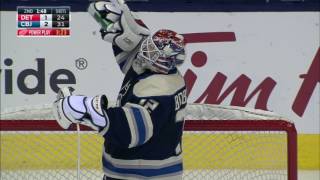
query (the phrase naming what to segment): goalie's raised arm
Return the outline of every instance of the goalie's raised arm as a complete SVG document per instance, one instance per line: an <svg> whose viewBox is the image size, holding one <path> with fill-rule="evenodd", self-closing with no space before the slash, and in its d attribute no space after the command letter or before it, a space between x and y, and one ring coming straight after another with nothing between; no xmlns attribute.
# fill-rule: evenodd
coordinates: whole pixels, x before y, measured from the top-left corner
<svg viewBox="0 0 320 180"><path fill-rule="evenodd" d="M129 52L136 48L138 44L142 41L144 37L148 36L150 33L148 29L142 22L137 20L131 12L126 4L115 4L110 1L100 1L98 2L94 2L89 5L88 11L101 26L101 34L103 39L117 46L124 51Z"/></svg>

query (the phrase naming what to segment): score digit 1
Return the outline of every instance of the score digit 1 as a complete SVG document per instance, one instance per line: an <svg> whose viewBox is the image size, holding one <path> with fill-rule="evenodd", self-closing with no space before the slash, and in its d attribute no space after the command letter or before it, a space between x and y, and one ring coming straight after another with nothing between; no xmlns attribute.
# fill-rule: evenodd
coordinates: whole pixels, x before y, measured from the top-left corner
<svg viewBox="0 0 320 180"><path fill-rule="evenodd" d="M40 17L40 21L52 21L52 14L41 14Z"/></svg>

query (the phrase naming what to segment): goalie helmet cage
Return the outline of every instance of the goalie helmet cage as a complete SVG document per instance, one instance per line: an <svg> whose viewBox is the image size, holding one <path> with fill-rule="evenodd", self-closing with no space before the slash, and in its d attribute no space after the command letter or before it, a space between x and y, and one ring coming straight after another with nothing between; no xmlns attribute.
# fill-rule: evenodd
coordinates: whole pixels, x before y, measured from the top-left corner
<svg viewBox="0 0 320 180"><path fill-rule="evenodd" d="M183 139L184 179L203 179L212 180L216 179L229 180L247 179L272 180L297 180L297 133L293 123L273 113L259 110L252 110L244 108L214 105L192 104L187 108ZM1 179L23 179L27 177L34 179L77 179L77 143L76 126L72 126L69 130L64 130L52 119L51 110L46 107L36 108L24 108L9 112L2 113L0 122L1 132ZM101 147L104 141L88 127L81 126L81 149L80 178L85 179L101 179L102 175L101 168Z"/></svg>

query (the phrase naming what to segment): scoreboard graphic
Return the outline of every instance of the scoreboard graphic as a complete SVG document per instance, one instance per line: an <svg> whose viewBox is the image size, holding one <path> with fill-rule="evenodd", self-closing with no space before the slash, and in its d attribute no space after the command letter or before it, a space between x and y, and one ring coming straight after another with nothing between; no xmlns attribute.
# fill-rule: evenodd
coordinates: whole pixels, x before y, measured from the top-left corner
<svg viewBox="0 0 320 180"><path fill-rule="evenodd" d="M17 36L20 37L66 37L70 36L70 7L65 6L53 7L26 7L18 6L17 9Z"/></svg>

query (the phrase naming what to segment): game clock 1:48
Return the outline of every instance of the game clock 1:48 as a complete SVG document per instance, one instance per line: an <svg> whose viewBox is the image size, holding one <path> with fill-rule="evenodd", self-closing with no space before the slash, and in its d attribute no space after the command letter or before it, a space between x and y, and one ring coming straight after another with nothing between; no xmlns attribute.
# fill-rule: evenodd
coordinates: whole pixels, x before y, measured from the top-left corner
<svg viewBox="0 0 320 180"><path fill-rule="evenodd" d="M47 13L47 9L45 8L38 9L37 7L36 12L38 14L46 14Z"/></svg>

